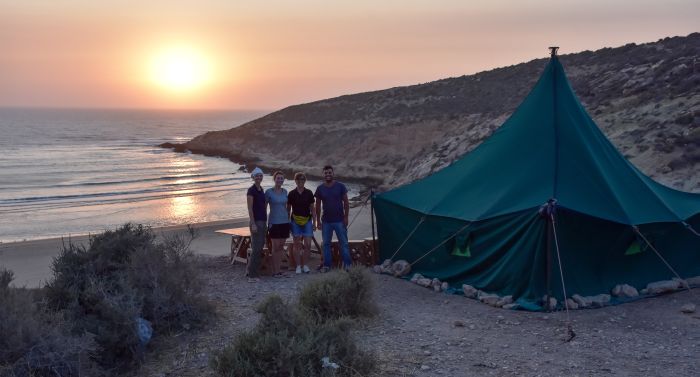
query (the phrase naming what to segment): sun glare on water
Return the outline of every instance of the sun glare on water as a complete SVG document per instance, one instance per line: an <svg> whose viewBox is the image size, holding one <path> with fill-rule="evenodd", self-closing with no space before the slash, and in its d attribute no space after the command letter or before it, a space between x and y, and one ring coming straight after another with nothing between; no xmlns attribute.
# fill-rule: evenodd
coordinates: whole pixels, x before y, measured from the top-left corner
<svg viewBox="0 0 700 377"><path fill-rule="evenodd" d="M165 49L155 54L150 62L150 78L156 85L169 91L181 93L190 92L200 89L208 84L212 79L212 63L205 55L195 49L186 47L176 47Z"/></svg>

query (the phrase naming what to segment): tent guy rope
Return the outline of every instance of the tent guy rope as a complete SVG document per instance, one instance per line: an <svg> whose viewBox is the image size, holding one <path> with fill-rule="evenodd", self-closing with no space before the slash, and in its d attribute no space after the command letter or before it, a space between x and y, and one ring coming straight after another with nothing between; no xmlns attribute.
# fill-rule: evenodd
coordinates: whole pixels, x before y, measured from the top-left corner
<svg viewBox="0 0 700 377"><path fill-rule="evenodd" d="M419 221L413 229L389 259L392 260L414 233L418 228L424 221L426 216L422 216Z"/></svg>
<svg viewBox="0 0 700 377"><path fill-rule="evenodd" d="M412 266L425 257L430 254L441 246L448 241L453 238L458 234L469 227L472 223L470 222L461 228L456 232L441 242L426 253L413 262L409 264Z"/></svg>

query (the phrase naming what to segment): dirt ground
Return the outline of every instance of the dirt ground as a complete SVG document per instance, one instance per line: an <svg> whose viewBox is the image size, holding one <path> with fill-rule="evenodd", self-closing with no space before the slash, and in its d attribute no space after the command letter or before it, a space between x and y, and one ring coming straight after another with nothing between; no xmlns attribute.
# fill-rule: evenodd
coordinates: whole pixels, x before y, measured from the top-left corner
<svg viewBox="0 0 700 377"><path fill-rule="evenodd" d="M439 293L390 276L372 274L375 280L375 298L380 308L379 316L360 325L354 336L366 348L375 352L380 360L377 376L698 376L700 367L700 313L684 314L679 310L683 304L693 303L700 308L700 290L685 291L611 307L570 312L570 322L576 335L572 341L566 342L567 316L565 312L537 313L497 309L458 295ZM206 280L206 294L217 304L218 318L203 329L188 329L169 337L157 337L137 376L214 376L208 365L210 356L228 344L239 332L254 326L259 315L252 309L265 296L274 293L293 300L302 286L320 274L300 275L289 274L287 278L264 278L256 285L245 282L243 265L230 266L226 257L202 257L203 276Z"/></svg>

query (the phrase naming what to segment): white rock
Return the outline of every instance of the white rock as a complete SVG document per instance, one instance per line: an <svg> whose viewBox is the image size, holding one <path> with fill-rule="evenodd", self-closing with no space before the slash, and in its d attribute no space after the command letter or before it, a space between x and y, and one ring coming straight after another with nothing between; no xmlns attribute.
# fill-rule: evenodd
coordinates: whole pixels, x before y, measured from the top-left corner
<svg viewBox="0 0 700 377"><path fill-rule="evenodd" d="M565 302L566 307L569 309L574 310L578 309L579 305L572 299L571 298L567 298Z"/></svg>
<svg viewBox="0 0 700 377"><path fill-rule="evenodd" d="M677 282L679 286L679 288L684 288L688 287L689 283L686 280L677 278L678 277L674 277L672 280Z"/></svg>
<svg viewBox="0 0 700 377"><path fill-rule="evenodd" d="M691 314L695 312L696 311L696 307L694 304L690 303L691 304L686 304L681 307L681 311L682 313Z"/></svg>
<svg viewBox="0 0 700 377"><path fill-rule="evenodd" d="M686 279L686 282L691 286L700 286L700 276L696 276L694 277L693 277Z"/></svg>
<svg viewBox="0 0 700 377"><path fill-rule="evenodd" d="M500 299L501 298L497 295L493 294L484 294L479 296L479 299L481 302L491 306L496 306L496 305Z"/></svg>
<svg viewBox="0 0 700 377"><path fill-rule="evenodd" d="M421 274L417 273L413 275L410 281L413 283L417 283L417 281L424 277Z"/></svg>
<svg viewBox="0 0 700 377"><path fill-rule="evenodd" d="M611 296L607 294L598 294L600 295L586 297L591 300L591 306L596 307L602 307L608 304L611 298Z"/></svg>
<svg viewBox="0 0 700 377"><path fill-rule="evenodd" d="M554 310L557 306L558 301L557 300L555 297L549 297L548 307L550 310Z"/></svg>
<svg viewBox="0 0 700 377"><path fill-rule="evenodd" d="M577 294L573 294L572 298L577 305L582 308L589 307L591 304L591 300L586 297Z"/></svg>
<svg viewBox="0 0 700 377"><path fill-rule="evenodd" d="M442 284L439 279L435 278L431 281L431 285L434 291L439 292L441 292L440 291Z"/></svg>
<svg viewBox="0 0 700 377"><path fill-rule="evenodd" d="M637 289L627 284L622 284L620 285L616 285L611 292L613 296L618 297L635 297L639 296Z"/></svg>
<svg viewBox="0 0 700 377"><path fill-rule="evenodd" d="M676 290L680 287L680 281L668 280L664 280L666 281L661 281L649 283L646 288L649 294L659 294L667 292L672 292Z"/></svg>
<svg viewBox="0 0 700 377"><path fill-rule="evenodd" d="M391 265L391 269L394 276L396 277L400 277L405 276L409 274L411 269L411 265L405 260L398 260Z"/></svg>
<svg viewBox="0 0 700 377"><path fill-rule="evenodd" d="M378 273L376 274L380 274L382 273L382 269L380 265L376 265L374 266L373 267L373 272Z"/></svg>
<svg viewBox="0 0 700 377"><path fill-rule="evenodd" d="M511 304L513 303L513 299L512 295L508 295L508 296L501 297L497 303L496 306L502 307L502 306Z"/></svg>
<svg viewBox="0 0 700 377"><path fill-rule="evenodd" d="M461 286L465 297L470 298L475 298L478 296L478 292L479 292L477 289L470 285L465 284Z"/></svg>
<svg viewBox="0 0 700 377"><path fill-rule="evenodd" d="M449 288L449 283L445 282L444 281L441 285L441 289L443 292L448 290Z"/></svg>
<svg viewBox="0 0 700 377"><path fill-rule="evenodd" d="M512 304L507 304L502 306L503 309L512 310L518 309L519 307L520 306L516 303L510 303Z"/></svg>
<svg viewBox="0 0 700 377"><path fill-rule="evenodd" d="M417 280L416 283L417 284L426 288L431 286L432 282L432 280L428 278L421 278Z"/></svg>

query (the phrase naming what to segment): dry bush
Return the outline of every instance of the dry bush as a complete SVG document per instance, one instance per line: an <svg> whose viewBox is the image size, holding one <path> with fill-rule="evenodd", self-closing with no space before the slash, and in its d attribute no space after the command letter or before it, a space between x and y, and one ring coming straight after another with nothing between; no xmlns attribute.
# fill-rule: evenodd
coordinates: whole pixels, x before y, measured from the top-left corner
<svg viewBox="0 0 700 377"><path fill-rule="evenodd" d="M365 268L353 267L348 272L337 270L307 284L300 293L299 302L300 308L318 321L322 321L346 317L354 318L374 316L377 312L377 308L373 298L372 291L373 287L371 277Z"/></svg>
<svg viewBox="0 0 700 377"><path fill-rule="evenodd" d="M194 257L189 250L189 245L196 235L192 228L187 236L179 235L159 242L151 229L140 225L127 224L113 231L107 231L90 239L88 248L78 246L70 242L64 246L62 252L53 262L54 277L45 287L49 308L66 312L75 332L93 334L98 347L98 360L104 366L119 371L135 366L143 355L148 339L140 339L137 330L137 324L145 319L150 322L155 333L163 333L178 328L201 324L213 313L213 306L203 298L200 292L200 281Z"/></svg>
<svg viewBox="0 0 700 377"><path fill-rule="evenodd" d="M258 310L262 315L259 323L253 330L243 333L228 346L212 358L211 365L220 375L245 377L262 376L288 377L295 376L360 376L369 374L375 367L376 359L370 354L358 348L349 332L353 323L352 320L343 318L319 323L301 311L286 303L278 296L270 296L258 306ZM340 368L324 368L322 360L325 356Z"/></svg>
<svg viewBox="0 0 700 377"><path fill-rule="evenodd" d="M0 376L64 376L99 375L99 372L89 358L89 353L94 350L94 343L89 336L77 337L69 334L69 327L58 313L47 312L41 303L41 291L21 288L15 288L8 286L13 278L13 272L0 268L0 333Z"/></svg>

